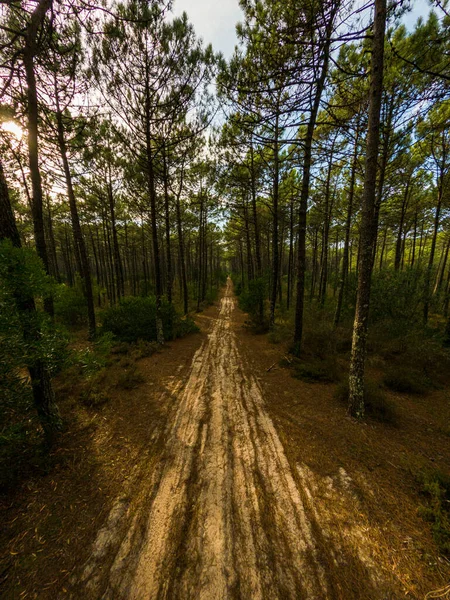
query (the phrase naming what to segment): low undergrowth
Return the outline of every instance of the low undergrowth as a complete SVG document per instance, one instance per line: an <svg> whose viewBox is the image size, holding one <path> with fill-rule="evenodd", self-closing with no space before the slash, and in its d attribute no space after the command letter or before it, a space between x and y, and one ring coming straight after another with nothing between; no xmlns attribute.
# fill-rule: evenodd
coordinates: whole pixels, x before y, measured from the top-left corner
<svg viewBox="0 0 450 600"><path fill-rule="evenodd" d="M420 377L420 373L410 368L401 366L399 367L391 367L386 370L383 378L383 382L386 387L391 390L400 393L420 395L426 394L430 387L424 379Z"/></svg>
<svg viewBox="0 0 450 600"><path fill-rule="evenodd" d="M439 550L443 555L450 556L450 477L438 471L433 471L429 472L421 472L417 477L420 492L425 501L419 508L419 513L424 520L430 523L434 540Z"/></svg>
<svg viewBox="0 0 450 600"><path fill-rule="evenodd" d="M130 343L142 340L149 342L156 341L157 337L156 319L157 315L156 299L153 295L146 297L128 297L121 300L118 305L110 307L101 313L102 333L112 333L117 340ZM190 333L197 332L198 328L190 317L180 318L173 305L164 299L161 303L159 314L161 321L165 340L171 340L182 337Z"/></svg>
<svg viewBox="0 0 450 600"><path fill-rule="evenodd" d="M387 396L383 390L376 381L366 379L365 386L365 407L366 415L379 422L391 425L397 425L399 420L398 413L396 406ZM341 403L347 406L349 398L349 389L348 380L344 379L336 388L334 396Z"/></svg>
<svg viewBox="0 0 450 600"><path fill-rule="evenodd" d="M78 341L73 349L67 348L67 337L60 337L52 347L50 338L48 354L55 380L56 402L64 407L63 415L66 431L73 426L72 422L77 406L85 410L92 411L93 415L113 399L115 390L129 391L141 385L146 380L138 365L138 360L149 357L162 349L155 341L140 339L133 343L117 340L111 332L106 332L93 343L86 343L81 347ZM0 421L0 493L10 490L29 477L49 473L54 466L55 460L45 447L26 378L26 374L18 362L12 376L8 382L8 393L2 400L4 409Z"/></svg>

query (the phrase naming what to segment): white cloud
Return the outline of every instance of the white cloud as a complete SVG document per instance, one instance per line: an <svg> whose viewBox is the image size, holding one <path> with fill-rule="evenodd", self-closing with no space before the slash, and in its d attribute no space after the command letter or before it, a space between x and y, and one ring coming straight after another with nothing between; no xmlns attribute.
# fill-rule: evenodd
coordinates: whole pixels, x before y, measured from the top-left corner
<svg viewBox="0 0 450 600"><path fill-rule="evenodd" d="M190 20L194 25L197 36L201 37L207 45L211 43L215 51L221 51L227 59L230 57L237 42L235 29L236 23L242 20L242 13L239 7L238 0L174 0L173 13L178 16L183 12L186 12Z"/></svg>

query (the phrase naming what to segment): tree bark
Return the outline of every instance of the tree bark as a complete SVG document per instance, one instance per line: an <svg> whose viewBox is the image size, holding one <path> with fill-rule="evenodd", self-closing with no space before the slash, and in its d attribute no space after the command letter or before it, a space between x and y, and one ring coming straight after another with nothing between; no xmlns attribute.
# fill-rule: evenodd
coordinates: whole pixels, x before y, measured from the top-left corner
<svg viewBox="0 0 450 600"><path fill-rule="evenodd" d="M371 280L377 225L375 202L377 178L377 165L379 145L379 132L381 101L383 89L384 46L386 19L386 0L375 0L375 9L373 35L371 66L370 97L368 130L366 146L366 160L362 212L360 254L358 269L358 283L356 308L353 332L351 357L349 379L349 413L359 419L363 418L365 410L364 393L364 376L370 300Z"/></svg>

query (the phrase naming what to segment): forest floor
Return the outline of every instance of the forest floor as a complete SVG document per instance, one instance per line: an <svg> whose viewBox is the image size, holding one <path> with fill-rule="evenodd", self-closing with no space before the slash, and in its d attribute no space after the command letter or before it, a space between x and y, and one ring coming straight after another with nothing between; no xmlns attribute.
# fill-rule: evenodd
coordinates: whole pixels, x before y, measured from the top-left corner
<svg viewBox="0 0 450 600"><path fill-rule="evenodd" d="M155 355L137 361L145 380L137 389L113 391L109 402L96 409L77 409L76 423L64 436L47 476L30 477L2 502L6 525L1 536L2 549L0 594L5 598L137 599L199 600L244 599L313 599L372 600L424 597L426 593L450 582L450 564L436 553L429 526L420 517L417 509L421 501L413 473L424 466L449 471L448 432L442 425L450 421L448 391L439 390L419 399L398 394L399 426L371 422L361 425L346 417L345 408L334 400L332 385L306 383L290 377L289 370L278 366L284 350L245 329L245 315L237 308L230 281L219 303L197 316L202 332L172 343ZM70 390L59 383L67 398L62 410L74 411Z"/></svg>

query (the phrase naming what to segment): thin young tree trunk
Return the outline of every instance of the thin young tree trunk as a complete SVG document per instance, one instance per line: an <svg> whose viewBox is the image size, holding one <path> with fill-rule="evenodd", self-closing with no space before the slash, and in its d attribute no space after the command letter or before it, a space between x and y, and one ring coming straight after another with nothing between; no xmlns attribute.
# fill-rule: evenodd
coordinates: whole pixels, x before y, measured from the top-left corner
<svg viewBox="0 0 450 600"><path fill-rule="evenodd" d="M46 14L51 4L51 0L40 0L31 15L30 21L25 33L25 48L23 54L23 59L27 88L27 96L28 104L27 108L28 126L28 151L30 175L32 186L32 207L34 234L37 252L43 263L45 271L49 274L49 265L44 226L43 211L43 200L42 183L39 165L38 126L38 102L35 71L34 60L38 50L38 35L39 29L44 22ZM53 298L47 295L44 299L44 309L52 318L54 314Z"/></svg>
<svg viewBox="0 0 450 600"><path fill-rule="evenodd" d="M385 250L386 249L387 237L388 228L387 225L384 229L383 241L382 244L380 254L379 270L381 271L383 267L383 262Z"/></svg>
<svg viewBox="0 0 450 600"><path fill-rule="evenodd" d="M310 301L312 301L314 297L315 292L316 278L317 280L318 262L317 258L318 250L318 231L319 231L317 227L315 227L314 231L312 261L310 297Z"/></svg>
<svg viewBox="0 0 450 600"><path fill-rule="evenodd" d="M275 321L275 311L277 294L277 290L279 274L279 258L278 235L278 216L279 188L279 107L277 106L277 113L275 119L274 158L274 170L272 202L273 218L272 245L272 276L269 321L269 326L273 328Z"/></svg>
<svg viewBox="0 0 450 600"><path fill-rule="evenodd" d="M372 48L370 94L369 117L366 151L366 158L362 212L360 254L360 259L358 269L358 279L357 298L353 333L349 380L349 413L359 419L363 418L365 410L364 393L364 378L370 297L372 268L377 227L375 208L375 201L377 177L377 166L379 143L379 132L381 101L383 89L384 46L386 15L386 0L375 0L375 10Z"/></svg>
<svg viewBox="0 0 450 600"><path fill-rule="evenodd" d="M441 180L438 186L438 200L435 213L433 233L431 243L430 254L427 268L425 273L424 292L423 323L427 324L428 320L429 308L431 298L430 296L431 279L433 268L437 237L439 227L441 206L442 205L443 185L443 176L441 176Z"/></svg>
<svg viewBox="0 0 450 600"><path fill-rule="evenodd" d="M207 227L207 216L208 212L207 210L207 206L205 203L203 214L204 212L203 238L204 236L203 245L203 256L202 263L203 267L202 284L202 302L205 301L206 297L207 282L208 264L207 239L208 228Z"/></svg>
<svg viewBox="0 0 450 600"><path fill-rule="evenodd" d="M448 257L450 246L450 236L445 247L445 251L443 256L442 263L436 283L435 288L433 294L439 294L443 283Z"/></svg>
<svg viewBox="0 0 450 600"><path fill-rule="evenodd" d="M200 310L202 299L202 292L203 286L202 282L203 272L203 259L204 255L203 250L204 237L203 226L203 211L204 207L203 194L203 189L201 185L200 190L200 202L199 223L198 246L198 262L197 260L198 268L197 297L197 311L201 311ZM242 255L242 249L241 252L241 264L243 260ZM243 281L243 287L244 285L244 279Z"/></svg>
<svg viewBox="0 0 450 600"><path fill-rule="evenodd" d="M285 222L284 214L282 214L282 218L280 234L280 241L279 262L279 266L278 289L278 299L280 306L282 303L282 283L283 271L284 249Z"/></svg>
<svg viewBox="0 0 450 600"><path fill-rule="evenodd" d="M108 161L108 176L107 187L108 203L111 223L113 262L115 274L117 299L119 299L124 296L124 279L122 262L121 258L117 232L115 205L115 200L113 190L111 172L111 165Z"/></svg>
<svg viewBox="0 0 450 600"><path fill-rule="evenodd" d="M443 308L443 316L447 318L448 316L448 312L450 297L450 267L447 274L446 286L445 287L445 292Z"/></svg>
<svg viewBox="0 0 450 600"><path fill-rule="evenodd" d="M108 273L110 285L110 299L113 304L117 303L116 302L116 293L117 291L115 278L114 273L114 266L112 250L111 245L111 239L109 227L106 217L106 211L105 209L103 218L104 238L105 246L106 250L106 254L108 269Z"/></svg>
<svg viewBox="0 0 450 600"><path fill-rule="evenodd" d="M402 250L402 237L404 226L405 216L408 203L409 190L410 186L410 179L408 179L405 189L405 192L403 198L401 212L400 220L396 243L395 263L394 266L395 271L399 270L401 262Z"/></svg>
<svg viewBox="0 0 450 600"><path fill-rule="evenodd" d="M260 234L257 210L256 195L256 179L254 159L253 139L251 138L250 144L251 174L251 195L253 218L254 234L255 244L256 274L259 279L261 279L263 274L262 267L261 249L260 242ZM259 293L259 319L261 325L264 321L264 300L262 288Z"/></svg>
<svg viewBox="0 0 450 600"><path fill-rule="evenodd" d="M179 257L180 269L181 285L183 300L183 311L185 315L188 313L188 289L186 271L186 264L185 253L184 236L182 224L181 207L180 199L182 191L184 175L184 166L183 166L180 178L180 186L176 198L176 211L177 223L178 241Z"/></svg>
<svg viewBox="0 0 450 600"><path fill-rule="evenodd" d="M253 272L253 263L251 246L251 242L249 225L248 212L247 199L246 196L243 200L243 209L245 230L246 240L247 268L247 272L248 282L252 281L254 277Z"/></svg>
<svg viewBox="0 0 450 600"><path fill-rule="evenodd" d="M331 11L326 29L326 37L323 50L323 60L320 75L317 81L313 104L308 122L304 146L304 153L302 175L302 182L299 211L299 225L297 271L297 293L295 317L294 343L296 347L296 353L300 351L303 333L303 319L306 265L306 238L307 210L310 182L312 155L312 145L314 132L321 99L324 88L329 65L331 38L333 31L335 17L338 6L337 3Z"/></svg>
<svg viewBox="0 0 450 600"><path fill-rule="evenodd" d="M392 129L392 123L395 100L395 96L391 95L388 99L387 113L384 122L384 133L382 139L382 145L381 158L379 168L374 208L374 218L378 224L382 200L383 198L384 184L389 157ZM373 260L375 262L377 247L378 228L375 234L374 244L373 253L374 251Z"/></svg>
<svg viewBox="0 0 450 600"><path fill-rule="evenodd" d="M292 292L292 285L293 263L294 225L293 208L294 206L293 197L292 195L290 200L289 215L289 242L288 265L287 294L287 310L289 310L291 302Z"/></svg>
<svg viewBox="0 0 450 600"><path fill-rule="evenodd" d="M343 300L348 279L349 261L349 251L351 228L351 224L353 213L354 193L355 189L359 139L359 128L357 128L356 132L350 180L350 184L345 229L345 235L341 273L341 277L337 305L334 320L334 324L335 328L339 324L341 316Z"/></svg>
<svg viewBox="0 0 450 600"><path fill-rule="evenodd" d="M58 143L64 171L67 189L72 225L75 246L77 247L80 260L80 272L83 282L83 289L87 303L89 338L94 339L96 331L96 322L93 292L91 276L86 246L80 223L69 163L67 153L67 147L65 137L63 118L60 108L56 79L55 80L55 89L56 111L57 131Z"/></svg>
<svg viewBox="0 0 450 600"><path fill-rule="evenodd" d="M331 216L330 199L330 191L332 170L333 164L334 146L337 138L335 137L332 144L329 159L327 174L325 193L325 206L324 215L325 219L324 224L323 255L322 270L321 283L321 287L319 290L319 302L322 306L325 304L328 276L328 245Z"/></svg>
<svg viewBox="0 0 450 600"><path fill-rule="evenodd" d="M164 145L163 152L163 169L164 191L165 222L166 246L166 256L167 262L166 266L167 274L167 298L170 304L172 302L173 274L171 244L170 233L171 235L170 226L170 210L169 203L168 180L167 160L166 153L166 148Z"/></svg>
<svg viewBox="0 0 450 600"><path fill-rule="evenodd" d="M48 195L47 197L47 213L48 229L48 233L50 249L50 254L53 265L53 273L56 280L60 284L61 280L57 258L56 245L53 227L53 223L50 203Z"/></svg>
<svg viewBox="0 0 450 600"><path fill-rule="evenodd" d="M161 277L160 254L159 250L156 199L155 176L154 171L154 161L151 131L151 102L150 79L150 70L148 53L146 48L145 57L145 115L146 137L146 156L147 178L147 184L150 203L151 224L155 278L156 306L156 322L157 342L163 345L164 341L163 325L161 315L162 284Z"/></svg>

